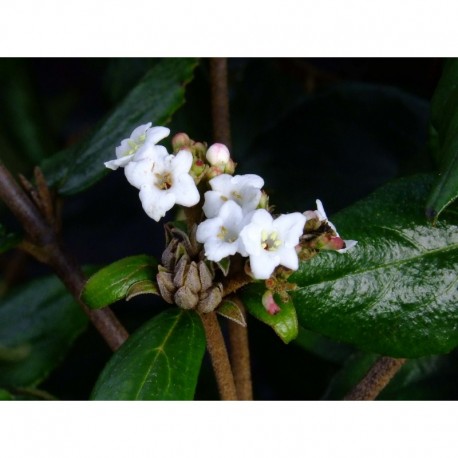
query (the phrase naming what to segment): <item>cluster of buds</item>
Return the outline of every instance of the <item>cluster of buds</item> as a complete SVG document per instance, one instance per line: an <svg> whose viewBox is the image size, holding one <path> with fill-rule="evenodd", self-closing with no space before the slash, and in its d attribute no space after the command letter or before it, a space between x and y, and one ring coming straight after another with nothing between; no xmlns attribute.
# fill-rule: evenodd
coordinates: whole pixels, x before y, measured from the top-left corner
<svg viewBox="0 0 458 458"><path fill-rule="evenodd" d="M267 280L266 286L270 293L262 300L268 313L276 313L280 308L273 303L272 289L268 287L269 279L284 278L279 284L288 282L284 272L291 272L298 269L300 259L306 259L314 255L319 250L333 250L343 253L356 245L357 241L344 241L338 234L334 225L328 220L321 201L317 200L317 210L273 216L269 208L267 194L263 191L264 181L259 175L234 175L236 166L226 145L216 143L207 148L207 144L191 140L185 133L176 134L172 140L173 154L169 154L164 147L156 144L171 132L166 127L152 127L150 123L137 127L128 139L123 140L116 150L117 158L104 164L111 169L123 167L128 181L140 190L139 195L145 212L157 222L176 204L197 209L193 213L198 215L198 224L189 234L176 228L167 228L167 245L157 279L162 298L185 309L194 308L204 313L214 310L222 300L223 294L221 283L215 283L214 272L214 263L221 264L235 255L249 260L245 264L245 271L255 280Z"/></svg>
<svg viewBox="0 0 458 458"><path fill-rule="evenodd" d="M190 139L186 133L178 133L172 139L172 146L174 153L184 150L190 151L193 156L193 164L190 171L197 185L203 179L208 180L224 173L233 175L236 165L231 158L228 148L224 144L216 143L207 148L207 144Z"/></svg>
<svg viewBox="0 0 458 458"><path fill-rule="evenodd" d="M165 301L185 309L196 309L203 314L213 311L222 301L223 288L221 283L215 283L215 273L212 264L200 258L202 253L201 248L195 238L195 227L190 234L170 225L166 225L166 241L167 245L161 259L162 263L159 267L159 272L157 276L157 281L160 292Z"/></svg>

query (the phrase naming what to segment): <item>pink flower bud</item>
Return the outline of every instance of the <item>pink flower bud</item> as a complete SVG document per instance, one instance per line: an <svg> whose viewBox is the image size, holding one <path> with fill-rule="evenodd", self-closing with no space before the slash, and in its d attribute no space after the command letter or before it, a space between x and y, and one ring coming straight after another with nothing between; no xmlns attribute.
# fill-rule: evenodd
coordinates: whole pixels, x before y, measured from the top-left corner
<svg viewBox="0 0 458 458"><path fill-rule="evenodd" d="M275 315L281 311L281 309L275 301L274 299L271 291L267 290L263 295L262 299L262 303L267 312L271 315Z"/></svg>
<svg viewBox="0 0 458 458"><path fill-rule="evenodd" d="M214 143L216 144L211 145L209 149L207 150L206 157L209 163L214 166L214 165L227 164L230 159L230 154L228 148L224 144L218 143Z"/></svg>

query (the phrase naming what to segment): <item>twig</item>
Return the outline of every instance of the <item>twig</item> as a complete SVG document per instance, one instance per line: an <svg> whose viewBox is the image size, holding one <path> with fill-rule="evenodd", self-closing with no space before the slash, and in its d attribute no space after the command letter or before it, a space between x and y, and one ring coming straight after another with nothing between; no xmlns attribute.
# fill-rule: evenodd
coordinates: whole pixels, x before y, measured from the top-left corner
<svg viewBox="0 0 458 458"><path fill-rule="evenodd" d="M119 348L128 336L127 332L109 308L98 310L90 310L80 299L80 294L86 280L79 265L64 250L58 240L56 233L27 195L21 188L4 165L0 162L0 197L22 225L30 240L21 245L25 247L29 246L28 252L33 254L37 259L49 265L80 304L94 325L112 350ZM41 189L38 196L46 196L45 192ZM42 182L39 186L43 186Z"/></svg>
<svg viewBox="0 0 458 458"><path fill-rule="evenodd" d="M219 393L222 400L237 400L237 394L234 380L224 340L215 312L211 312L209 313L203 313L200 315L205 331L207 343L207 347L212 363L217 382Z"/></svg>
<svg viewBox="0 0 458 458"><path fill-rule="evenodd" d="M249 348L248 333L247 327L242 326L235 322L229 320L228 322L230 343L230 358L233 370L237 393L239 400L252 400L253 398ZM232 300L236 301L243 314L246 316L246 312L243 304L235 295Z"/></svg>
<svg viewBox="0 0 458 458"><path fill-rule="evenodd" d="M226 145L230 149L231 141L230 126L229 103L228 91L227 68L227 59L223 58L210 58L210 65L211 91L212 108L213 132L214 141L222 143Z"/></svg>
<svg viewBox="0 0 458 458"><path fill-rule="evenodd" d="M397 359L389 357L380 357L362 380L345 396L344 400L374 400L386 386L404 364L407 359Z"/></svg>

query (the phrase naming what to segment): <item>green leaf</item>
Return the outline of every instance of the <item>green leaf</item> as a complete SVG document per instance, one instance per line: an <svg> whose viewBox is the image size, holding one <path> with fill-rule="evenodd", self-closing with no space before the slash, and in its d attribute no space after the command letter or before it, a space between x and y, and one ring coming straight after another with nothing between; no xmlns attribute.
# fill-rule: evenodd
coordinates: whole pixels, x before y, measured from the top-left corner
<svg viewBox="0 0 458 458"><path fill-rule="evenodd" d="M109 305L127 296L132 297L134 296L132 288L138 283L145 285L144 281L148 281L151 290L151 284L156 277L157 271L157 262L154 257L145 255L136 255L119 260L103 268L89 278L82 292L81 297L88 307L92 309L98 309Z"/></svg>
<svg viewBox="0 0 458 458"><path fill-rule="evenodd" d="M449 59L446 64L432 100L432 126L430 143L434 144L439 165L439 175L429 196L426 206L426 213L429 218L436 220L445 208L458 197L458 59Z"/></svg>
<svg viewBox="0 0 458 458"><path fill-rule="evenodd" d="M2 401L9 400L13 400L13 396L9 392L5 390L0 388L0 400Z"/></svg>
<svg viewBox="0 0 458 458"><path fill-rule="evenodd" d="M6 252L7 251L16 246L21 241L21 237L19 235L12 233L7 232L7 231L4 226L0 224L0 253Z"/></svg>
<svg viewBox="0 0 458 458"><path fill-rule="evenodd" d="M205 349L205 336L202 324L198 315L194 312L173 308L159 314L138 329L112 357L101 374L93 391L92 398L98 400L189 400L193 398L200 368Z"/></svg>
<svg viewBox="0 0 458 458"><path fill-rule="evenodd" d="M355 351L353 347L349 345L336 342L321 335L315 332L299 327L299 332L297 337L293 343L298 346L308 351L313 354L333 363L343 364L350 355Z"/></svg>
<svg viewBox="0 0 458 458"><path fill-rule="evenodd" d="M266 290L265 285L257 283L247 286L242 293L242 299L249 313L256 318L271 327L284 343L288 343L297 337L298 331L298 322L294 306L291 301L285 302L281 302L275 295L275 300L282 310L274 315L269 314L265 309L262 303L262 297Z"/></svg>
<svg viewBox="0 0 458 458"><path fill-rule="evenodd" d="M148 72L138 85L133 88L123 101L97 130L82 144L62 152L42 164L43 171L49 183L59 185L59 192L64 195L70 195L80 192L95 183L108 172L103 163L114 158L115 147L125 138L129 136L135 127L151 121L155 125L163 125L167 123L173 114L184 102L185 85L192 79L194 69L197 64L197 59L163 59Z"/></svg>
<svg viewBox="0 0 458 458"><path fill-rule="evenodd" d="M84 330L87 323L86 316L58 279L53 276L41 278L30 283L0 301L0 387L29 387L34 386L44 379L65 356L75 338Z"/></svg>
<svg viewBox="0 0 458 458"><path fill-rule="evenodd" d="M363 350L390 356L411 358L448 352L458 345L458 239L458 213L450 210L445 211L443 220L434 226L426 222L422 211L423 203L432 185L432 176L419 176L392 182L331 219L344 238L358 240L358 245L348 253L322 252L307 262L302 262L299 269L290 278L299 288L291 293L301 325L336 340L353 344Z"/></svg>

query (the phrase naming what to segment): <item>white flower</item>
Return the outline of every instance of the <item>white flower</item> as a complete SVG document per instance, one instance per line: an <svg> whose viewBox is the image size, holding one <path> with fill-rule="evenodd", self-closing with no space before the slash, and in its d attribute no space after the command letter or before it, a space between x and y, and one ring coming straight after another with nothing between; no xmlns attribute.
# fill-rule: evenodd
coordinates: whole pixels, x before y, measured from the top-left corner
<svg viewBox="0 0 458 458"><path fill-rule="evenodd" d="M317 209L315 212L319 219L319 221L324 221L326 220L328 225L333 229L337 236L338 237L340 237L339 234L336 229L335 225L328 219L322 203L318 198L316 201ZM342 253L344 253L353 248L358 242L354 240L344 240L345 246L346 247L338 250L337 251L337 252Z"/></svg>
<svg viewBox="0 0 458 458"><path fill-rule="evenodd" d="M223 204L229 200L235 201L242 209L245 215L256 209L261 198L261 189L264 184L264 180L257 175L252 174L231 176L227 174L222 174L210 180L209 182L213 190L205 192L205 202L203 206L203 210L207 218L212 218L218 215L219 211Z"/></svg>
<svg viewBox="0 0 458 458"><path fill-rule="evenodd" d="M196 234L197 241L204 244L205 254L208 260L217 262L228 256L233 255L237 252L241 252L245 257L247 254L241 246L239 238L239 233L246 223L247 217L243 215L241 207L234 202L229 200L223 204L218 215L214 218L208 219L199 224Z"/></svg>
<svg viewBox="0 0 458 458"><path fill-rule="evenodd" d="M293 213L279 216L275 221L269 212L263 209L258 209L253 214L250 223L244 227L240 233L240 238L244 248L250 258L251 271L256 279L266 279L270 277L276 266L281 265L293 270L297 270L298 266L298 257L295 248L298 245L300 237L303 233L306 217L300 213Z"/></svg>
<svg viewBox="0 0 458 458"><path fill-rule="evenodd" d="M119 167L124 167L133 160L142 160L145 152L149 150L148 146L153 146L161 140L169 135L170 131L168 128L158 126L151 128L152 122L139 126L134 130L129 138L122 140L121 144L115 149L117 159L105 162L105 167L115 170Z"/></svg>
<svg viewBox="0 0 458 458"><path fill-rule="evenodd" d="M144 210L153 220L158 221L176 204L191 207L199 202L200 196L194 181L189 173L193 160L192 154L185 150L178 152L177 156L167 154L165 148L155 146L150 156L138 162L131 162L125 169L126 176L130 183L140 189L139 195Z"/></svg>

